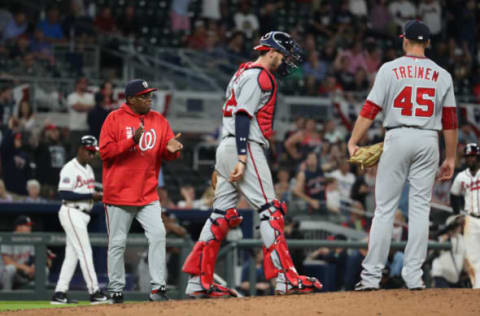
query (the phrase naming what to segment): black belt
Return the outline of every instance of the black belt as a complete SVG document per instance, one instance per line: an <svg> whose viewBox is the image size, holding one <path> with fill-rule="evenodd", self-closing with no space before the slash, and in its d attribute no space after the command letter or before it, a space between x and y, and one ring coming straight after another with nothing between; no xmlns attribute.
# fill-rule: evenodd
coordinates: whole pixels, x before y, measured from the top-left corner
<svg viewBox="0 0 480 316"><path fill-rule="evenodd" d="M480 215L471 214L467 214L470 216L475 218L479 218L480 220Z"/></svg>
<svg viewBox="0 0 480 316"><path fill-rule="evenodd" d="M81 206L73 205L69 205L68 202L62 202L62 205L76 209L88 215L90 215L90 210L85 209L80 207Z"/></svg>
<svg viewBox="0 0 480 316"><path fill-rule="evenodd" d="M418 126L406 125L400 125L398 126L390 127L386 127L384 128L388 131L393 129L402 128L412 128L422 130L438 131L433 129L428 129L422 128Z"/></svg>

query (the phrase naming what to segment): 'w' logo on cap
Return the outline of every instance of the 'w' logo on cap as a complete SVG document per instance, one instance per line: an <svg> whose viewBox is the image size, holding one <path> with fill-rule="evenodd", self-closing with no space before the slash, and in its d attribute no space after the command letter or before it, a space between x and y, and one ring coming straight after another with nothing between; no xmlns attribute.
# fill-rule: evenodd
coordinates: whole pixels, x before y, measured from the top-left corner
<svg viewBox="0 0 480 316"><path fill-rule="evenodd" d="M142 84L145 88L148 88L148 83L145 81L143 81Z"/></svg>

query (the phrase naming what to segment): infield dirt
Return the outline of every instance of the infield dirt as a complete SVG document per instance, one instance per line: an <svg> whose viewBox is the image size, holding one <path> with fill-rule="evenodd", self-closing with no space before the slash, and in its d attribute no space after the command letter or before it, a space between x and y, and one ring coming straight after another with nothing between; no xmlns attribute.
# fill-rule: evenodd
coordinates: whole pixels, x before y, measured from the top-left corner
<svg viewBox="0 0 480 316"><path fill-rule="evenodd" d="M89 306L55 309L39 309L0 313L0 315L24 316L67 316L86 315L119 316L166 315L170 316L185 315L225 316L270 315L286 315L290 316L305 315L353 315L357 316L368 315L452 315L456 316L471 315L480 315L480 291L468 289L428 289L423 291L393 290L385 290L373 292L343 292L285 296L269 296L248 298L197 300L173 300L166 302L142 302L129 304Z"/></svg>

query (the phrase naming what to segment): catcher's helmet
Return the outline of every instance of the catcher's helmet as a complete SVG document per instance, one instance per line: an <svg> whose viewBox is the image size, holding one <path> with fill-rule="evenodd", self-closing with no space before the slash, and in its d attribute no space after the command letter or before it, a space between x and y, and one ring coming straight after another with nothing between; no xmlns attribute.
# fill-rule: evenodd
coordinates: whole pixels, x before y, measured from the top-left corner
<svg viewBox="0 0 480 316"><path fill-rule="evenodd" d="M289 74L295 70L298 66L304 62L304 54L302 49L298 43L287 33L279 31L271 31L262 36L258 45L253 48L259 51L265 50L274 49L278 51L285 56L282 63L277 71L281 76L285 76Z"/></svg>
<svg viewBox="0 0 480 316"><path fill-rule="evenodd" d="M87 150L94 151L98 151L98 144L97 140L94 136L90 135L86 135L81 137L81 145L87 149Z"/></svg>
<svg viewBox="0 0 480 316"><path fill-rule="evenodd" d="M464 149L464 155L467 156L479 156L480 154L480 147L475 143L470 143L466 145Z"/></svg>

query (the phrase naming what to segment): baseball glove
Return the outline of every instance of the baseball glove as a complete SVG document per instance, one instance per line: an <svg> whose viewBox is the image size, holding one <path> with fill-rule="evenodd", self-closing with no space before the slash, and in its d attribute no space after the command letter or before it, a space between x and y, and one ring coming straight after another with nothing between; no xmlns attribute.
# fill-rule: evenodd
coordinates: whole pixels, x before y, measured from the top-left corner
<svg viewBox="0 0 480 316"><path fill-rule="evenodd" d="M360 165L362 169L367 168L371 168L377 164L383 151L383 142L382 142L369 146L364 146L359 148L355 153L348 161L348 162Z"/></svg>

